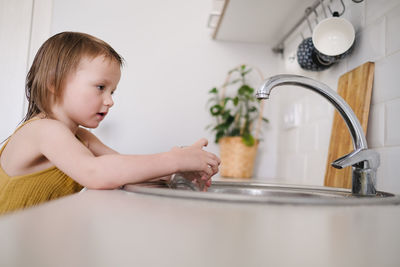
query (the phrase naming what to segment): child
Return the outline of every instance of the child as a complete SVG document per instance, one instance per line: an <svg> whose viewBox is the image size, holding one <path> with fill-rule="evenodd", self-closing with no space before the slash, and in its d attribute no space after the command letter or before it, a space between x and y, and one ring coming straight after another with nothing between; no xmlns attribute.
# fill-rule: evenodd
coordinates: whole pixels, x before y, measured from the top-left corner
<svg viewBox="0 0 400 267"><path fill-rule="evenodd" d="M28 110L22 124L6 142L0 151L0 214L24 208L80 191L84 187L91 189L113 189L129 183L137 183L161 177L167 178L174 173L182 173L190 180L210 187L210 178L218 172L219 159L213 154L201 149L208 144L206 139L201 139L191 146L180 148L176 147L167 152L148 155L122 155L105 145L89 131L81 127L96 128L105 117L113 105L112 96L120 79L120 71L123 61L119 54L105 42L87 34L74 32L64 32L55 35L47 40L39 50L28 73L26 83L26 93L29 104Z"/></svg>

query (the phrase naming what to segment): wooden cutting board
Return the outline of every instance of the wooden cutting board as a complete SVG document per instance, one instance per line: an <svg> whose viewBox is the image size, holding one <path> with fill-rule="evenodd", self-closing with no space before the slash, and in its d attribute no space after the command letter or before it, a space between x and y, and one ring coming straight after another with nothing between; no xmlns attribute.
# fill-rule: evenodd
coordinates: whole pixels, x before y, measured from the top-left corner
<svg viewBox="0 0 400 267"><path fill-rule="evenodd" d="M374 71L374 62L368 62L342 75L339 79L337 92L351 107L359 120L365 134L367 130L368 120L372 91ZM354 150L352 140L350 134L344 121L338 112L335 110L330 141L324 184L326 186L332 187L351 188L352 183L351 174L352 167L350 166L343 169L337 169L331 166L331 163L338 158L345 155Z"/></svg>

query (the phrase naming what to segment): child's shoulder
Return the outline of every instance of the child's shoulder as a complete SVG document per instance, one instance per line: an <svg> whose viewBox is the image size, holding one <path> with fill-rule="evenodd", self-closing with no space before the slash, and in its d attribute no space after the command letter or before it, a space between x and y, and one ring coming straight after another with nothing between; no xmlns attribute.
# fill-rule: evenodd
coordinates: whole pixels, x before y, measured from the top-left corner
<svg viewBox="0 0 400 267"><path fill-rule="evenodd" d="M19 139L20 137L28 139L32 142L36 142L36 141L53 139L54 137L61 138L66 135L71 135L72 133L66 125L59 121L53 119L49 119L45 118L46 119L35 119L24 124L17 128L16 132L11 136L15 139Z"/></svg>
<svg viewBox="0 0 400 267"><path fill-rule="evenodd" d="M69 131L68 127L60 121L52 119L45 118L43 119L36 119L31 121L27 123L21 127L21 130L30 131L36 131L40 133L51 133L54 131Z"/></svg>

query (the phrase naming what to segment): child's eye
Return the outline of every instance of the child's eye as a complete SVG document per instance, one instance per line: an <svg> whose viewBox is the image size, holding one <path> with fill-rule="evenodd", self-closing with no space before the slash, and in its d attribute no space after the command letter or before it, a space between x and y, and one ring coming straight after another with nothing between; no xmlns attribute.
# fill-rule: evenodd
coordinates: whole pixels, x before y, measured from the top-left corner
<svg viewBox="0 0 400 267"><path fill-rule="evenodd" d="M97 85L97 88L100 90L104 90L105 88L105 86L103 85Z"/></svg>
<svg viewBox="0 0 400 267"><path fill-rule="evenodd" d="M115 91L113 91L112 90L111 95L113 95Z"/></svg>

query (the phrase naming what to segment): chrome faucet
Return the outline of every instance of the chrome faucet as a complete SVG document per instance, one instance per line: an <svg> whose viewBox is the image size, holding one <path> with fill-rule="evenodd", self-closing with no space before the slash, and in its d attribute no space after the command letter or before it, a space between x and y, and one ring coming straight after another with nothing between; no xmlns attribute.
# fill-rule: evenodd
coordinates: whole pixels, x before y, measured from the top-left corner
<svg viewBox="0 0 400 267"><path fill-rule="evenodd" d="M376 194L376 173L377 169L380 164L380 157L377 152L368 148L365 135L359 121L350 106L333 90L326 85L317 81L306 77L295 75L276 75L264 81L261 87L257 91L255 96L259 99L268 99L271 91L275 87L285 85L295 85L304 87L313 91L326 98L329 102L333 104L344 120L350 132L353 143L354 151L332 162L332 166L339 169L352 165L352 194L363 196L371 196Z"/></svg>

